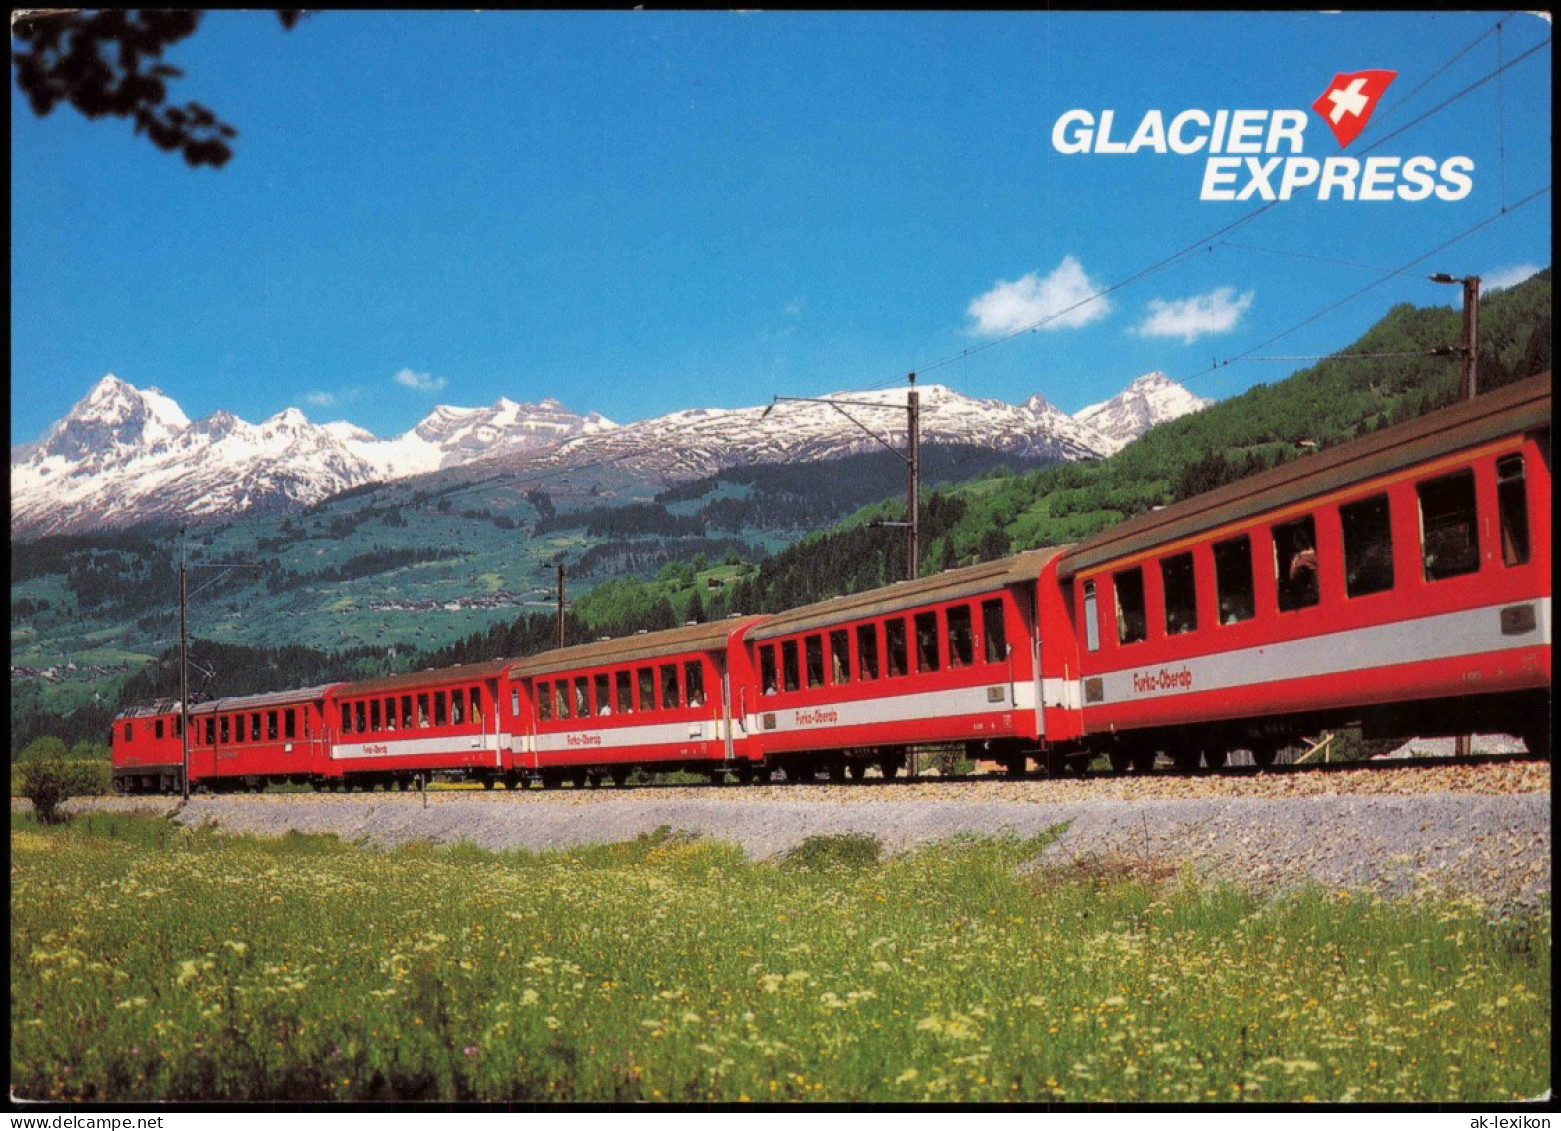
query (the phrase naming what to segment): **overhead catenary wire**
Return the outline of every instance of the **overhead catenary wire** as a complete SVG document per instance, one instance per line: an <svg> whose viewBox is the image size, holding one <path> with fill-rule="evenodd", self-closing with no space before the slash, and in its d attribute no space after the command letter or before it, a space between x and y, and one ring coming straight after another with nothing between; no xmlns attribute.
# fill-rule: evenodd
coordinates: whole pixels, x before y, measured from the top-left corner
<svg viewBox="0 0 1561 1131"><path fill-rule="evenodd" d="M1551 186L1547 184L1509 207L1505 206L1495 213L1414 258L1363 287L1330 304L1312 315L1242 352L1190 375L1182 380L1192 380L1246 359L1257 351L1301 329L1419 264L1550 192Z"/></svg>

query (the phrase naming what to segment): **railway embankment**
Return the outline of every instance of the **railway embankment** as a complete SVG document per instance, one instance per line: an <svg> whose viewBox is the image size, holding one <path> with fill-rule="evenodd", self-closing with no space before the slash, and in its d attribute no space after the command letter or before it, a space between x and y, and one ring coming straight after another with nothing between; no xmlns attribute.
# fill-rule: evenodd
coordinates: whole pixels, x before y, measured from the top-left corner
<svg viewBox="0 0 1561 1131"><path fill-rule="evenodd" d="M740 845L755 858L777 856L811 836L851 833L876 836L891 853L963 835L1032 835L1060 826L1064 831L1030 867L1064 873L1133 876L1155 881L1229 882L1269 894L1309 884L1394 897L1429 892L1466 896L1499 906L1534 905L1549 899L1551 879L1551 772L1547 763L1504 763L1241 776L954 782L933 779L851 786L682 787L508 792L441 790L420 794L287 794L196 796L186 805L150 798L82 799L71 805L171 813L183 824L273 837L294 829L387 847L413 842L469 842L491 849L545 850L629 840L663 826Z"/></svg>

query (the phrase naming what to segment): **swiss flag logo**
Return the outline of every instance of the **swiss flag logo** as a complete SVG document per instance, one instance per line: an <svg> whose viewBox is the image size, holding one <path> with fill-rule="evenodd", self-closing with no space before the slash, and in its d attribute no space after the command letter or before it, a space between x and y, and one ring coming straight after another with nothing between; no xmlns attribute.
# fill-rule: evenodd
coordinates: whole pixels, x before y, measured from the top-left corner
<svg viewBox="0 0 1561 1131"><path fill-rule="evenodd" d="M1369 121L1381 96L1396 76L1396 70L1367 70L1358 72L1337 74L1325 90L1312 105L1312 109L1324 119L1332 130L1341 148L1346 147L1356 138Z"/></svg>

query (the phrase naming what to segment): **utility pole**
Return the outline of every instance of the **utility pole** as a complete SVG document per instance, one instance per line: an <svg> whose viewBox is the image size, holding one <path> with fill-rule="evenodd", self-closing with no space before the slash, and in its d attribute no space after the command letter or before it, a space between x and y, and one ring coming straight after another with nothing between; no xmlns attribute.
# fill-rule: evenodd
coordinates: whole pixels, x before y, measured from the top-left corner
<svg viewBox="0 0 1561 1131"><path fill-rule="evenodd" d="M1469 276L1461 279L1463 290L1463 352L1460 387L1460 400L1468 400L1477 395L1478 314L1480 281L1479 276Z"/></svg>
<svg viewBox="0 0 1561 1131"><path fill-rule="evenodd" d="M1462 284L1462 337L1459 400L1464 401L1472 400L1477 394L1478 344L1478 316L1480 280L1478 276L1455 277L1444 272L1430 276L1431 281L1443 284ZM1469 757L1472 752L1472 738L1468 733L1456 735L1455 754L1459 757Z"/></svg>
<svg viewBox="0 0 1561 1131"><path fill-rule="evenodd" d="M180 724L181 746L181 797L186 803L189 799L189 704L188 681L187 608L187 566L184 540L181 532L181 555L179 573L180 617Z"/></svg>
<svg viewBox="0 0 1561 1131"><path fill-rule="evenodd" d="M920 543L919 530L919 394L915 387L916 373L912 372L908 374L909 388L907 399L908 426L906 458L908 473L907 503L909 532L907 574L908 580L916 580L919 576Z"/></svg>
<svg viewBox="0 0 1561 1131"><path fill-rule="evenodd" d="M565 566L561 560L557 566L557 635L558 639L557 648L562 649L565 645Z"/></svg>
<svg viewBox="0 0 1561 1131"><path fill-rule="evenodd" d="M189 776L189 713L187 607L189 597L187 583L188 570L186 528L180 528L179 605L180 643L180 715L181 759L181 798L187 802L190 795ZM234 562L216 562L212 563L198 563L198 568L225 570L243 568L260 568L258 563ZM201 589L219 579L213 577Z"/></svg>

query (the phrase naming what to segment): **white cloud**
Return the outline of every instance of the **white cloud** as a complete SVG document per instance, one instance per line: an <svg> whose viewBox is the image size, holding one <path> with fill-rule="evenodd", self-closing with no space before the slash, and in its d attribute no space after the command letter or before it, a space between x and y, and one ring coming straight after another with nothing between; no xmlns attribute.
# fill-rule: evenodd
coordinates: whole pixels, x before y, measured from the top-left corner
<svg viewBox="0 0 1561 1131"><path fill-rule="evenodd" d="M1033 272L1011 282L1001 282L969 304L968 313L975 321L972 333L992 336L1016 332L1046 320L1035 328L1050 331L1080 327L1106 316L1112 307L1105 297L1090 299L1104 288L1087 277L1080 263L1068 255L1052 273L1042 278Z"/></svg>
<svg viewBox="0 0 1561 1131"><path fill-rule="evenodd" d="M1488 291L1509 288L1522 282L1543 269L1539 265L1524 263L1494 270L1482 278L1482 289Z"/></svg>
<svg viewBox="0 0 1561 1131"><path fill-rule="evenodd" d="M334 407L338 402L338 397L334 394L324 391L307 392L304 397L305 402L311 405L319 407Z"/></svg>
<svg viewBox="0 0 1561 1131"><path fill-rule="evenodd" d="M427 373L420 373L407 368L403 368L395 374L393 380L399 384L422 393L437 393L446 387L447 381L443 378L436 378Z"/></svg>
<svg viewBox="0 0 1561 1131"><path fill-rule="evenodd" d="M1149 302L1150 316L1135 329L1138 334L1156 337L1181 337L1185 345L1204 335L1226 333L1234 329L1243 314L1252 304L1255 294L1249 291L1236 298L1233 287L1220 287L1209 293L1175 301L1155 299Z"/></svg>

